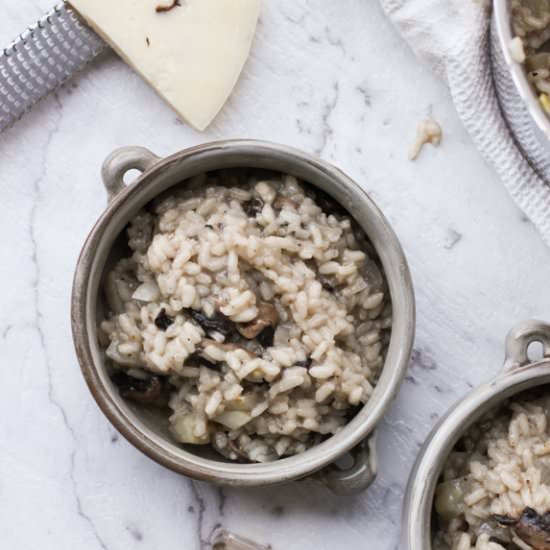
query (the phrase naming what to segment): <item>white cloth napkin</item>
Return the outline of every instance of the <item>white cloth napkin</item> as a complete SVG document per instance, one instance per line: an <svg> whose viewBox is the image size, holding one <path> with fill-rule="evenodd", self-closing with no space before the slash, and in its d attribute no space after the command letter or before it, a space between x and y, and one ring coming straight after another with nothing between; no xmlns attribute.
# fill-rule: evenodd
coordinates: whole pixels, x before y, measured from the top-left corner
<svg viewBox="0 0 550 550"><path fill-rule="evenodd" d="M528 161L516 146L509 128L500 112L492 77L489 48L490 5L482 0L380 0L383 8L416 53L425 59L434 71L447 82L457 111L475 144L485 158L494 168L515 201L540 231L545 242L550 246L550 185L537 176Z"/></svg>

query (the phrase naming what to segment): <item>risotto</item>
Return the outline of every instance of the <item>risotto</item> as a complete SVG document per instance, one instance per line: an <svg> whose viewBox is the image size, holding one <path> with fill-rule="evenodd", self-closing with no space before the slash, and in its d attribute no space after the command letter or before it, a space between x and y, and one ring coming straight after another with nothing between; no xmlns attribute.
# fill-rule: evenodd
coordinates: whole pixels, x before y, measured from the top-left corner
<svg viewBox="0 0 550 550"><path fill-rule="evenodd" d="M539 101L546 112L550 115L550 55L547 43L550 38L550 0L512 0L512 29L515 36L510 45L511 54L516 61L525 64L529 80L539 96Z"/></svg>
<svg viewBox="0 0 550 550"><path fill-rule="evenodd" d="M126 231L129 253L105 276L105 292L110 311L101 325L101 340L113 370L112 378L123 397L146 406L166 408L173 436L179 443L211 446L230 461L263 462L302 452L340 430L369 398L383 366L391 328L391 306L382 269L374 251L362 231L330 197L288 175L259 171L229 170L199 175L154 201L131 221Z"/></svg>
<svg viewBox="0 0 550 550"><path fill-rule="evenodd" d="M487 414L465 434L445 464L442 479L436 490L435 501L438 529L434 543L435 550L507 550L546 550L550 548L550 397L536 398L523 396L508 402Z"/></svg>

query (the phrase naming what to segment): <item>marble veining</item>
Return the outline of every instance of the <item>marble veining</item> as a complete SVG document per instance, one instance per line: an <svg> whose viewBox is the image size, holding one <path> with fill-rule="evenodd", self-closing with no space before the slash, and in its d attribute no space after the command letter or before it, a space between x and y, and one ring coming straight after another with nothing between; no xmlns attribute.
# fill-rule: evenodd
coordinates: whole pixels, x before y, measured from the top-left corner
<svg viewBox="0 0 550 550"><path fill-rule="evenodd" d="M410 52L374 1L265 0L251 57L228 104L208 131L201 135L180 122L150 88L112 53L105 54L0 138L0 171L4 211L0 219L3 259L0 263L0 367L3 391L0 401L0 547L9 549L116 550L207 550L214 532L221 526L279 550L397 549L403 491L416 453L437 419L461 396L500 371L505 333L517 322L530 317L550 319L550 252L475 149L455 113L447 90ZM104 418L90 396L78 368L71 340L69 313L72 275L82 242L107 201L98 175L101 162L116 146L142 144L161 156L204 141L237 137L268 139L299 147L338 165L372 196L394 227L408 257L416 289L418 322L415 347L407 377L397 398L378 428L379 476L367 493L354 497L335 497L312 480L263 489L218 488L174 474L149 460L126 442ZM3 1L0 33L5 43L52 6L52 0ZM432 115L444 129L440 148L427 146L413 164L406 158L418 121Z"/></svg>

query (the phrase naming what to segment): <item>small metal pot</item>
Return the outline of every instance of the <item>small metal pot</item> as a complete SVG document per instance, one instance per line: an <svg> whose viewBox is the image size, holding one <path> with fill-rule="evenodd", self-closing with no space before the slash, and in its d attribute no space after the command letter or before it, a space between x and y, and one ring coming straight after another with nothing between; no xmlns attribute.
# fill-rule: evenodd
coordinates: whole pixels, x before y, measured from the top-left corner
<svg viewBox="0 0 550 550"><path fill-rule="evenodd" d="M403 521L403 547L412 550L428 550L432 548L432 513L434 492L445 462L454 446L467 429L487 412L505 400L528 389L550 383L550 325L539 321L530 320L520 324L509 333L506 340L506 357L503 370L497 377L471 392L456 404L437 424L423 446L411 473L405 498ZM529 345L539 341L543 346L543 359L535 362L529 360L527 352Z"/></svg>
<svg viewBox="0 0 550 550"><path fill-rule="evenodd" d="M376 475L376 460L374 448L374 429L396 394L406 371L414 336L414 296L408 267L399 243L387 220L360 187L336 168L318 159L288 147L257 141L223 141L190 148L162 160L147 150L139 147L129 147L117 150L105 161L102 174L110 199L109 205L92 230L83 247L76 270L72 298L72 328L77 355L86 381L97 403L115 427L135 446L156 461L184 475L221 484L248 486L274 484L314 475L337 493L349 494L364 490ZM236 464L225 460L205 446L180 446L168 435L166 418L157 418L147 411L124 401L108 377L103 352L98 342L97 327L106 309L99 291L103 275L124 252L124 228L140 209L163 191L195 175L208 171L232 167L245 167L269 169L292 174L331 194L361 225L376 249L386 274L393 307L393 326L386 361L379 381L369 401L349 424L328 440L301 454L266 464ZM349 450L355 460L350 468L343 470L330 465ZM144 172L131 184L126 186L122 177L132 168Z"/></svg>
<svg viewBox="0 0 550 550"><path fill-rule="evenodd" d="M491 57L493 77L501 110L518 144L540 176L550 182L550 119L541 106L537 96L528 81L524 65L513 60L510 51L510 42L514 37L512 29L512 20L510 0L493 0L493 14L491 26Z"/></svg>

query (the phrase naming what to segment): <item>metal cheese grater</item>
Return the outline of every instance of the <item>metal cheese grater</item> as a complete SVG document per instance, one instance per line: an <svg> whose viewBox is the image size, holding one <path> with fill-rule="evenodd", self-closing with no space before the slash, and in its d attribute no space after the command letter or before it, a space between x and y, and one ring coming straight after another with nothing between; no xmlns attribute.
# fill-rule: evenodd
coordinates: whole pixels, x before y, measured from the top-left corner
<svg viewBox="0 0 550 550"><path fill-rule="evenodd" d="M71 8L64 2L54 8L34 25L30 27L5 49L0 57L0 132L9 127L26 113L41 99L57 88L88 63L107 47L104 41L93 31L83 23Z"/></svg>

